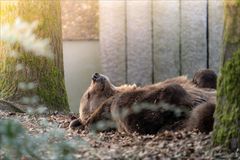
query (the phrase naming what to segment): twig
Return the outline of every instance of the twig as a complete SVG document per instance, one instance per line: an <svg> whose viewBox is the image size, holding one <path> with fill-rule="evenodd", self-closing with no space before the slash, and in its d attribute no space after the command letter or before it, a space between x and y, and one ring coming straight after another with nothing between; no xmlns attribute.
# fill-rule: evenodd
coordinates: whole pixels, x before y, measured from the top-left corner
<svg viewBox="0 0 240 160"><path fill-rule="evenodd" d="M23 110L19 109L16 105L11 102L6 100L0 99L0 103L3 103L11 107L12 107L15 112L24 113L25 113Z"/></svg>

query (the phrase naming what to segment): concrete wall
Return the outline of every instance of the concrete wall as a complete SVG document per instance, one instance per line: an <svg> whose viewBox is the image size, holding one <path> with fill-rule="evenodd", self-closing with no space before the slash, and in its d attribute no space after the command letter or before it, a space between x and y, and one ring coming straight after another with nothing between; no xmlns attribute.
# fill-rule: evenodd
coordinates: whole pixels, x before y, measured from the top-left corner
<svg viewBox="0 0 240 160"><path fill-rule="evenodd" d="M133 0L129 1L123 0L113 1L99 1L100 29L100 42L96 41L64 41L63 45L64 53L65 76L67 89L71 110L77 113L79 106L79 100L83 93L89 85L92 73L101 71L102 66L102 72L110 77L112 82L116 85L126 83L147 84L159 81L182 74L186 74L190 76L199 69L208 67L218 71L218 68L222 45L223 25L223 0L198 0L194 1L184 0Z"/></svg>
<svg viewBox="0 0 240 160"><path fill-rule="evenodd" d="M101 72L100 61L99 53L100 51L99 42L97 41L63 41L64 66L65 77L65 81L68 97L69 102L71 111L77 113L78 113L80 99L82 95L89 85L91 81L91 75L95 72Z"/></svg>
<svg viewBox="0 0 240 160"><path fill-rule="evenodd" d="M100 25L100 39L101 53L103 68L103 72L109 76L113 82L124 83L148 84L183 74L191 77L198 69L210 68L218 72L219 62L223 40L223 0L133 0L129 1L125 0L118 0L116 4L115 1L99 1Z"/></svg>

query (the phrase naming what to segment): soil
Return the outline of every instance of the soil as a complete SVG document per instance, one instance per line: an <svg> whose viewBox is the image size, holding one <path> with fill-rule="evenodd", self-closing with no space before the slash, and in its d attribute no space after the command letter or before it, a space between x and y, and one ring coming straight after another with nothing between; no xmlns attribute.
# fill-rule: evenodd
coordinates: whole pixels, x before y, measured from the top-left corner
<svg viewBox="0 0 240 160"><path fill-rule="evenodd" d="M74 119L76 115L70 114L65 114L57 113L34 116L24 113L19 113L4 111L0 111L0 120L5 119L14 119L20 121L29 134L33 135L46 132L49 130L45 128L42 128L39 123L43 118L47 119L49 123L56 123L59 128L62 128L66 131L65 138L70 140L78 136L84 143L79 144L77 148L76 157L80 159L125 159L142 159L146 160L163 159L239 159L240 155L239 151L231 153L220 147L212 147L211 142L211 134L205 134L194 131L191 132L182 130L177 132L167 131L162 132L155 135L142 135L134 134L130 135L119 133L115 131L95 133L89 131L83 128L81 128L74 130L68 128L70 122Z"/></svg>

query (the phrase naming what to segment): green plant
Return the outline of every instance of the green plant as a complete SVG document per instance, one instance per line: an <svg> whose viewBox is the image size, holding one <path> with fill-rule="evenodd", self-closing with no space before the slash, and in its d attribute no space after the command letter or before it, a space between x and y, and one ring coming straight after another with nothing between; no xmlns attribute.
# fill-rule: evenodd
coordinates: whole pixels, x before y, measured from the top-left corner
<svg viewBox="0 0 240 160"><path fill-rule="evenodd" d="M74 156L77 146L82 140L64 140L65 130L57 128L54 124L50 124L45 120L40 122L43 126L52 128L46 133L38 134L34 136L27 133L24 129L19 122L12 120L0 120L0 158L2 153L2 159L7 159L11 160L24 158L38 160L50 159L53 160L72 160L76 159Z"/></svg>

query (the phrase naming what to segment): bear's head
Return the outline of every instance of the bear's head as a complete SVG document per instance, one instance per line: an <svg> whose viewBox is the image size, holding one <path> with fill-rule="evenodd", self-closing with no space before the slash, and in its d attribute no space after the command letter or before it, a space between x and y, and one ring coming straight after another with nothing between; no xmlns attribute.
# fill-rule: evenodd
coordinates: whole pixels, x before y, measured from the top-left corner
<svg viewBox="0 0 240 160"><path fill-rule="evenodd" d="M83 95L80 101L80 108L79 113L80 111L80 118L82 122L86 121L89 117L96 109L99 106L110 97L114 95L115 90L115 86L111 83L108 77L98 73L96 73L92 75L92 80L90 85Z"/></svg>

